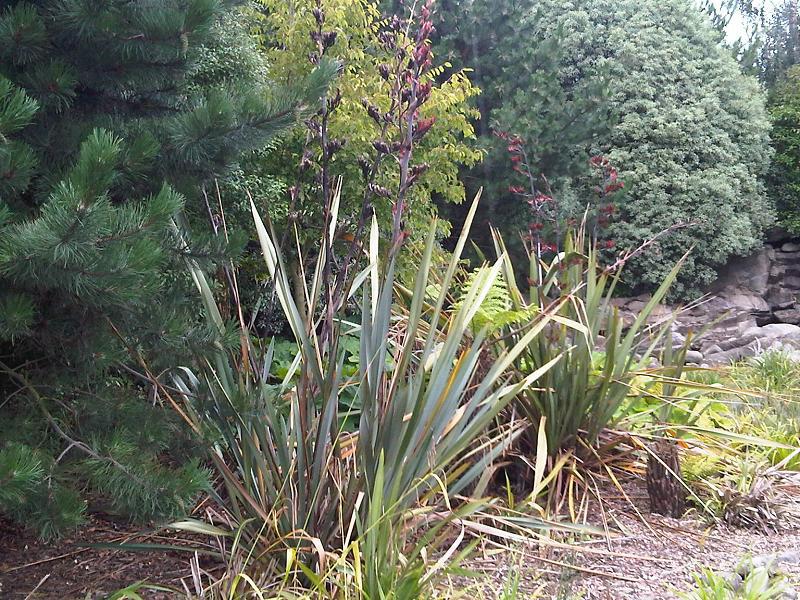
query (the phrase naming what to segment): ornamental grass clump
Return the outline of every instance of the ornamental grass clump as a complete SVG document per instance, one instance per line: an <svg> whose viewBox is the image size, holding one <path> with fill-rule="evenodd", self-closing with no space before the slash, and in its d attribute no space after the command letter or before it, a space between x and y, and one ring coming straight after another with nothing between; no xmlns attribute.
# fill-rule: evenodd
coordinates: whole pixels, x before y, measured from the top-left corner
<svg viewBox="0 0 800 600"><path fill-rule="evenodd" d="M262 375L269 373L273 350L271 345L261 357L244 328L240 328L242 345L234 352L223 347L205 359L198 370L183 369L174 377L181 408L192 427L208 441L211 458L225 487L216 497L242 529L241 538L266 558L290 549L311 557L317 548L343 550L358 536L365 536L363 551L376 560L363 564L374 588L382 588L386 577L398 577L386 564L413 570L423 551L440 533L441 526L455 515L466 516L477 507L470 502L451 512L438 505L436 498L443 486L448 494L456 494L484 473L491 461L513 441L514 435L490 438L473 447L506 405L560 361L557 354L522 378L509 381L507 370L552 321L548 310L535 317L517 341L498 355L493 365L477 379L479 361L488 341L485 333L472 334L470 324L503 267L504 257L481 269L456 312L446 310L444 292L430 305L425 298L437 225L432 223L409 307L401 313L394 310L396 255L382 269L378 262L378 224L373 220L369 244L370 262L356 277L362 299L360 323L347 326L337 318L326 341L311 321L302 321L276 245L254 208L254 215L268 270L276 281L279 298L299 347L296 378L272 385ZM331 360L330 349L347 328L355 328L360 338L358 377L346 381L341 360ZM362 411L357 429L347 434L342 427L339 398L343 386L357 385ZM195 267L191 272L202 294L206 314L223 338L228 332L204 274ZM412 522L420 526L422 516L430 523L421 541L408 549L395 537ZM443 290L451 285L467 237L464 231L443 280ZM315 276L309 289L319 289L322 283ZM305 314L319 314L313 304Z"/></svg>

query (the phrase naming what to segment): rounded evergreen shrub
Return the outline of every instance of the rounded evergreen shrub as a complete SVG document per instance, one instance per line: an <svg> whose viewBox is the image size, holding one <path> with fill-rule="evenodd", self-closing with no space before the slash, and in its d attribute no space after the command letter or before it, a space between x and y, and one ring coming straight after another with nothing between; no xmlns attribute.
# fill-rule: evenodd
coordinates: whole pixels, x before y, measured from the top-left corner
<svg viewBox="0 0 800 600"><path fill-rule="evenodd" d="M544 147L548 160L537 160L534 166L555 186L558 178L576 193L585 185L585 177L566 171L562 165L575 164L576 154L604 154L617 169L628 191L618 203L615 219L607 232L619 248L632 248L679 224L686 225L661 236L626 269L628 289L639 292L654 288L684 252L695 247L672 294L687 297L696 294L715 277L715 269L732 255L749 253L759 242L764 229L774 218L760 179L769 164L769 124L762 93L754 78L744 75L732 54L719 44L719 35L692 0L528 0L526 10L516 5L514 25L506 33L517 39L497 39L502 68L488 70L477 64L478 84L483 89L508 89L509 82L516 81L516 92L502 95L484 116L494 127L522 137L530 146L532 155ZM507 163L503 169L491 171L491 178L514 177ZM511 208L520 203L511 193L498 201ZM493 5L489 0L475 0L469 9L479 15L479 4ZM539 61L536 48L558 48ZM590 194L578 194L578 203L590 200ZM601 120L611 127L586 126ZM545 122L554 135L540 130ZM479 62L493 61L489 54ZM454 26L452 37L461 31Z"/></svg>

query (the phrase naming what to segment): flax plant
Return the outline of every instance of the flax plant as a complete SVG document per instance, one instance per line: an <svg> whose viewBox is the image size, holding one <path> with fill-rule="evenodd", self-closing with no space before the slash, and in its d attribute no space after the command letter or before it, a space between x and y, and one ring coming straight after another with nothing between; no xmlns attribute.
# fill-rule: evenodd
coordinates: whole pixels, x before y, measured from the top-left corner
<svg viewBox="0 0 800 600"><path fill-rule="evenodd" d="M563 358L546 372L536 386L523 390L516 398L515 407L532 424L539 424L542 416L547 436L547 447L551 455L573 445L581 433L590 444L610 422L629 393L631 381L650 361L659 345L668 335L670 321L652 326L648 321L676 278L683 261L676 265L628 327L612 302L614 290L620 280L624 259L609 267L601 266L596 246L582 225L567 234L562 251L548 262L535 253L530 253L530 291L526 294L517 284L513 266L507 256L502 238L495 232L495 244L498 255L503 256L503 278L507 284L514 311L545 310L558 304L544 335L536 336L515 361L518 381L558 356ZM510 328L503 342L514 347L528 333L528 324ZM532 425L528 437L531 451L537 448L536 428Z"/></svg>
<svg viewBox="0 0 800 600"><path fill-rule="evenodd" d="M332 585L324 573L343 560L353 571L360 598L425 598L435 579L462 555L455 545L443 555L450 558L429 568L426 556L443 547L447 523L465 520L481 503L451 499L487 470L490 462L511 444L520 429L505 429L502 435L488 435L501 409L560 360L556 353L523 377L512 379L508 368L548 325L553 309L536 314L519 340L499 353L490 367L480 364L487 351L488 332L475 330L475 317L503 268L505 256L478 269L462 301L455 307L449 300L478 201L476 197L434 299L426 294L432 281L438 222L431 222L410 297L401 308L396 272L408 234L405 218L410 189L428 165L414 163L414 148L435 123L420 112L430 95L431 0L413 6L420 26L394 20L381 39L398 57L380 71L391 85L389 113L366 109L382 122L381 137L373 142L374 160L364 159L365 190L361 213L344 252L338 234L352 225L338 220L343 182L331 178L329 160L344 141L329 138L326 118L338 105L339 92L330 93L316 117L309 121L310 143L320 144L322 159L316 167L325 219L315 257L298 256L287 269L286 232L278 237L251 201L255 227L271 283L299 351L283 382L269 381L272 346L261 353L251 339L238 299L235 270L226 270L240 344L234 351L222 342L231 335L205 274L190 260L189 269L202 298L205 315L220 339L216 351L199 357L195 367L181 369L174 378L177 408L207 443L223 488L215 499L230 514L243 546L254 550L247 566L253 578L262 579L278 557L296 556L306 585ZM358 373L347 378L343 369L342 336L359 336ZM356 431L345 431L341 395L356 390L360 406ZM375 196L391 200L391 225L383 242L373 205ZM376 177L384 164L396 164L398 184L393 192L378 185ZM317 5L319 57L333 34L326 30L324 10Z"/></svg>
<svg viewBox="0 0 800 600"><path fill-rule="evenodd" d="M357 274L350 294L361 294L359 371L355 381L344 381L341 361L324 349L342 333L343 324L338 320L324 342L313 323L300 316L319 314L313 299L320 298L324 258L321 254L305 295L312 302L300 312L275 241L253 206L253 215L268 271L275 281L278 297L299 348L295 376L275 385L268 382L271 347L261 356L240 321L241 347L231 352L223 344L194 371L184 367L174 378L187 418L211 445L211 455L225 489L217 498L242 528L242 537L260 559L291 548L324 569L328 551L346 549L357 537L362 540L364 583L373 591L423 585L426 579L420 564L428 545L441 538L441 527L451 516L466 517L479 505L468 502L453 511L434 510L438 490L455 495L480 476L494 458L509 446L515 436L489 438L476 453L474 443L489 430L500 410L560 361L557 354L522 378L509 381L508 369L551 322L550 310L537 315L520 338L497 356L493 365L476 380L477 367L487 342L487 333L472 333L471 323L503 267L504 257L479 269L463 301L452 311L447 305L447 290L452 285L477 205L476 199L443 279L439 297L430 302L426 297L438 224L432 222L408 309L394 310L397 253L390 254L385 267L380 266L379 229L373 218L366 268ZM340 389L357 384L362 411L356 432L344 433L338 413ZM191 272L203 299L206 316L222 338L229 333L204 272L193 266ZM410 523L427 522L420 541L408 548L401 542ZM410 584L398 572L410 573Z"/></svg>

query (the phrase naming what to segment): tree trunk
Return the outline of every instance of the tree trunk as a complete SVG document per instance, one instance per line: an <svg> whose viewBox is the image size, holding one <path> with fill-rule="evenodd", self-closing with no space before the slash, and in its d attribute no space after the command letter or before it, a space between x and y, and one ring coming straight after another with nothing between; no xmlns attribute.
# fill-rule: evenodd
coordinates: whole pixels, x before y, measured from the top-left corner
<svg viewBox="0 0 800 600"><path fill-rule="evenodd" d="M684 514L686 502L686 490L682 481L681 476L678 447L673 439L660 438L651 445L651 453L648 459L646 476L651 512L678 518Z"/></svg>

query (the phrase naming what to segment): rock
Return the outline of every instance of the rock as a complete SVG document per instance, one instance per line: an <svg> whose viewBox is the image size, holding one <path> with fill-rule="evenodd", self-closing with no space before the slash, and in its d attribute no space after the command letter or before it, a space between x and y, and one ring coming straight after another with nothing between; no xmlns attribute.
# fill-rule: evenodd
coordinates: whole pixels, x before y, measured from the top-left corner
<svg viewBox="0 0 800 600"><path fill-rule="evenodd" d="M748 257L733 257L727 265L719 270L717 279L711 287L708 296L684 310L660 304L647 321L652 327L674 319L671 328L671 342L674 348L683 346L689 331L694 335L686 361L695 364L724 364L774 349L796 356L800 353L800 239L790 237L787 232L773 231L766 246ZM613 304L618 307L626 327L632 324L651 297L646 294L635 297L614 299ZM660 349L670 338L658 343Z"/></svg>
<svg viewBox="0 0 800 600"><path fill-rule="evenodd" d="M751 328L745 331L745 336L755 336L759 338L795 338L800 342L800 326L786 323L776 323L759 327Z"/></svg>
<svg viewBox="0 0 800 600"><path fill-rule="evenodd" d="M785 323L797 325L800 325L800 307L799 307L777 310L773 312L774 317L781 323Z"/></svg>
<svg viewBox="0 0 800 600"><path fill-rule="evenodd" d="M702 353L698 351L694 350L689 350L686 355L686 362L690 364L700 365L703 361L704 358Z"/></svg>
<svg viewBox="0 0 800 600"><path fill-rule="evenodd" d="M770 311L770 305L764 297L750 293L743 292L742 290L735 290L730 294L722 296L731 306L742 310L752 312L759 311Z"/></svg>
<svg viewBox="0 0 800 600"><path fill-rule="evenodd" d="M766 299L768 303L773 309L777 308L779 309L788 308L795 304L795 295L788 289L781 287L771 287L767 295Z"/></svg>
<svg viewBox="0 0 800 600"><path fill-rule="evenodd" d="M793 236L786 230L780 227L774 227L769 229L765 233L765 238L768 244L778 245L782 243L787 241L791 241Z"/></svg>
<svg viewBox="0 0 800 600"><path fill-rule="evenodd" d="M749 291L758 296L763 296L767 291L771 262L769 249L763 248L757 252L747 257L733 257L719 272L717 279L711 288L711 292L719 294L722 290L731 289Z"/></svg>
<svg viewBox="0 0 800 600"><path fill-rule="evenodd" d="M740 347L713 354L708 354L704 355L704 359L707 364L714 366L723 365L727 365L745 358L756 355L756 348Z"/></svg>

